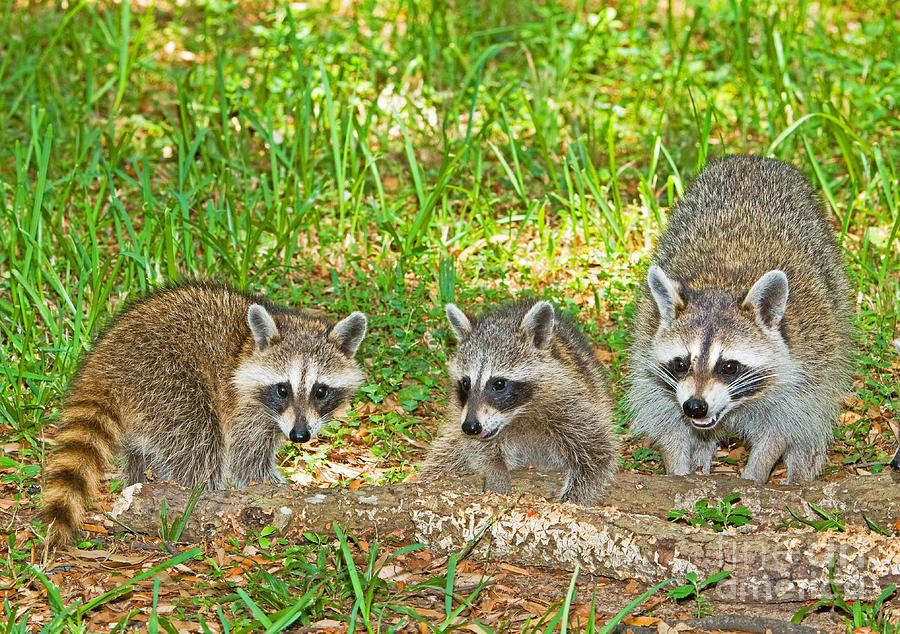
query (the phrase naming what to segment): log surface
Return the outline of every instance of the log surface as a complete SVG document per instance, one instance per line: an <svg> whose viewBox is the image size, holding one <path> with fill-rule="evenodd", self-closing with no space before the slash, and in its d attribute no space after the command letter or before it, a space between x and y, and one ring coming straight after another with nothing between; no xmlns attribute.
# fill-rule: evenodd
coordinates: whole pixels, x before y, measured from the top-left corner
<svg viewBox="0 0 900 634"><path fill-rule="evenodd" d="M578 563L583 571L616 579L634 579L653 583L695 572L702 578L725 569L733 574L704 595L733 603L790 602L830 596L828 570L834 560L834 580L844 598L873 600L890 583L900 584L900 538L881 536L868 530L861 514L892 530L900 518L900 474L892 472L869 476L849 476L835 482L817 482L804 488L757 484L729 476L648 476L622 473L601 507L584 507L552 501L560 482L558 475L529 471L515 475L513 496L482 493L480 480L470 476L448 476L437 482L412 482L352 490L345 488L320 489L261 484L238 490L206 492L200 499L182 537L193 541L223 533L247 534L271 524L287 535L307 531L329 533L333 522L376 539L391 534L424 543L438 553L458 552L481 534L471 554L524 565L541 565L570 570ZM158 535L160 501L166 498L170 517L183 511L191 491L166 482L129 486L113 511L118 521L140 532ZM753 514L749 525L719 532L665 519L670 509L692 509L697 499L706 498L712 504L734 492L741 492L741 501ZM807 500L829 511L839 511L848 528L843 532L817 532L811 528L783 528L790 518L786 506L811 519L822 519L809 511Z"/></svg>

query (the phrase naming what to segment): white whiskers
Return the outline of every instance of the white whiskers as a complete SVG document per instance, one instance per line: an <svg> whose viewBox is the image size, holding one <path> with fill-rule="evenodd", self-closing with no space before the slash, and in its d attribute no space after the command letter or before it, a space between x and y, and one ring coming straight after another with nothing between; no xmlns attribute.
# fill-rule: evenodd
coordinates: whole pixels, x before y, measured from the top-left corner
<svg viewBox="0 0 900 634"><path fill-rule="evenodd" d="M752 370L736 378L733 382L729 384L727 389L732 396L737 393L762 382L775 376L775 373L767 370Z"/></svg>

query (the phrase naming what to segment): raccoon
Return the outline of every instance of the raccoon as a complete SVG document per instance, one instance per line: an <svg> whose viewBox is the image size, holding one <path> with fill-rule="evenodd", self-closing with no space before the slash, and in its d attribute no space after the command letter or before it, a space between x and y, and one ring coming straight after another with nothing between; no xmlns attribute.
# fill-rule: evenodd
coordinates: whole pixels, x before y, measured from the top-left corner
<svg viewBox="0 0 900 634"><path fill-rule="evenodd" d="M558 316L548 301L528 301L505 306L471 321L455 304L446 305L446 315L460 345L448 364L453 398L445 428L426 460L422 473L424 479L433 478L440 472L469 471L484 475L484 490L505 493L510 491L510 471L530 466L567 472L559 498L583 505L595 504L614 475L618 461L611 426L613 404L603 372L589 344L571 322Z"/></svg>
<svg viewBox="0 0 900 634"><path fill-rule="evenodd" d="M252 481L285 482L274 462L282 435L294 443L312 439L337 408L354 397L365 377L353 357L368 328L366 317L357 311L335 324L323 318L278 306L268 301L210 283L195 282L155 292L120 314L99 338L74 379L62 413L57 445L46 466L42 516L49 523L47 541L54 547L71 541L78 529L85 505L96 495L101 475L116 454L124 456L126 476L130 482L146 481L148 470L163 480L174 480L189 488L204 480L210 488L242 487Z"/></svg>
<svg viewBox="0 0 900 634"><path fill-rule="evenodd" d="M685 475L699 468L707 475L720 439L726 433L737 434L751 447L743 478L765 483L777 461L783 457L791 485L813 481L821 471L853 365L851 290L842 255L822 206L805 176L784 162L753 156L729 156L710 162L690 186L659 240L654 263L649 269L635 317L628 400L633 416L632 431L650 439L661 453L668 474Z"/></svg>

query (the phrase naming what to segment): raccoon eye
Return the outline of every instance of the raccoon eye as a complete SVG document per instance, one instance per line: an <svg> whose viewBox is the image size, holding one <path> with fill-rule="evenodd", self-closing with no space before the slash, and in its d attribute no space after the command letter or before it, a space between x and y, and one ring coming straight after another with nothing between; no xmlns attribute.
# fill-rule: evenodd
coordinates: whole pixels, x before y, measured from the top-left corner
<svg viewBox="0 0 900 634"><path fill-rule="evenodd" d="M676 358L672 363L673 369L678 373L686 373L689 368L689 364L685 359L681 358Z"/></svg>
<svg viewBox="0 0 900 634"><path fill-rule="evenodd" d="M287 383L280 383L276 385L276 392L277 396L283 399L288 397L290 393L290 385Z"/></svg>
<svg viewBox="0 0 900 634"><path fill-rule="evenodd" d="M737 372L739 365L737 361L729 360L724 363L721 367L721 372L726 375L733 375Z"/></svg>
<svg viewBox="0 0 900 634"><path fill-rule="evenodd" d="M323 385L319 385L315 390L314 395L317 400L323 400L327 396L328 392L328 388Z"/></svg>
<svg viewBox="0 0 900 634"><path fill-rule="evenodd" d="M496 391L503 391L506 387L507 383L505 379L495 379L492 383L492 388Z"/></svg>
<svg viewBox="0 0 900 634"><path fill-rule="evenodd" d="M464 392L468 392L469 391L471 386L469 377L463 377L459 382L460 386Z"/></svg>

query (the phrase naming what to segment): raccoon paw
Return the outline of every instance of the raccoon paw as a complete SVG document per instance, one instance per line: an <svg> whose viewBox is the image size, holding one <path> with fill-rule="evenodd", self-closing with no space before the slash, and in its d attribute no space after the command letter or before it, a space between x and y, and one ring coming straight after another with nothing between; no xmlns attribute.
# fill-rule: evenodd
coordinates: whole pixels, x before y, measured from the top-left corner
<svg viewBox="0 0 900 634"><path fill-rule="evenodd" d="M787 485L805 485L814 481L822 471L826 461L826 450L824 444L818 446L810 444L792 444L785 450L784 460L787 471Z"/></svg>
<svg viewBox="0 0 900 634"><path fill-rule="evenodd" d="M578 505L587 507L594 506L597 500L600 496L597 492L589 491L580 491L570 490L561 494L559 498L559 502L570 502Z"/></svg>
<svg viewBox="0 0 900 634"><path fill-rule="evenodd" d="M757 465L753 465L748 463L748 465L741 473L741 479L750 480L757 484L764 485L768 483L772 468L761 467Z"/></svg>
<svg viewBox="0 0 900 634"><path fill-rule="evenodd" d="M501 477L486 477L483 489L483 493L492 492L505 495L510 493L510 483L508 475L505 478Z"/></svg>

